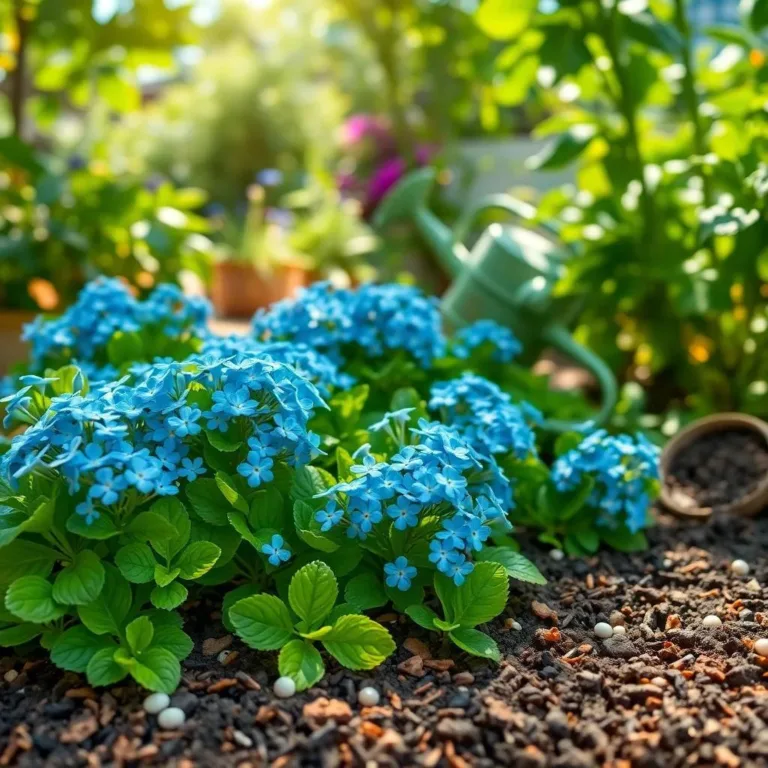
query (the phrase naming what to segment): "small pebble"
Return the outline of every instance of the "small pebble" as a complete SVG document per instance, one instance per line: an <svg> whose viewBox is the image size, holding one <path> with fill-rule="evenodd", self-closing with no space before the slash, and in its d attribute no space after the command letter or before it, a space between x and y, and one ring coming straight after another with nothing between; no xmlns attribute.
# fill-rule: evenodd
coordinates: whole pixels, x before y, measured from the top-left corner
<svg viewBox="0 0 768 768"><path fill-rule="evenodd" d="M559 549L551 549L549 553L550 558L555 561L562 561L565 555L563 551Z"/></svg>
<svg viewBox="0 0 768 768"><path fill-rule="evenodd" d="M372 687L363 687L358 694L358 701L363 706L370 707L377 706L380 700L380 695L376 688Z"/></svg>
<svg viewBox="0 0 768 768"><path fill-rule="evenodd" d="M296 685L292 678L284 676L276 680L273 686L273 691L277 697L285 699L292 697L296 691Z"/></svg>
<svg viewBox="0 0 768 768"><path fill-rule="evenodd" d="M612 637L615 631L613 627L609 624L605 622L598 622L594 628L594 632L597 637L601 639L606 639Z"/></svg>
<svg viewBox="0 0 768 768"><path fill-rule="evenodd" d="M753 649L755 653L763 657L768 657L768 638L759 638L755 643Z"/></svg>
<svg viewBox="0 0 768 768"><path fill-rule="evenodd" d="M170 703L170 697L164 693L154 693L144 698L143 707L146 712L150 714L157 714L169 707Z"/></svg>
<svg viewBox="0 0 768 768"><path fill-rule="evenodd" d="M511 624L512 629L516 631L522 631L522 626L518 621L514 620L513 620Z"/></svg>
<svg viewBox="0 0 768 768"><path fill-rule="evenodd" d="M4 676L5 681L9 683L13 682L18 678L19 674L16 670L12 669L6 672Z"/></svg>
<svg viewBox="0 0 768 768"><path fill-rule="evenodd" d="M228 650L223 650L217 655L218 662L224 664L232 652Z"/></svg>
<svg viewBox="0 0 768 768"><path fill-rule="evenodd" d="M665 687L668 683L666 679L662 677L658 676L651 679L651 683L659 687Z"/></svg>
<svg viewBox="0 0 768 768"><path fill-rule="evenodd" d="M674 562L670 558L664 559L664 560L662 564L664 568L668 568L672 567L673 563Z"/></svg>
<svg viewBox="0 0 768 768"><path fill-rule="evenodd" d="M717 628L722 626L722 621L718 616L714 615L709 615L704 618L702 622L702 626L706 628Z"/></svg>
<svg viewBox="0 0 768 768"><path fill-rule="evenodd" d="M253 746L253 740L243 732L239 730L235 730L232 735L235 742L239 745L247 749Z"/></svg>
<svg viewBox="0 0 768 768"><path fill-rule="evenodd" d="M617 625L613 627L613 633L614 635L623 634L621 635L626 634L626 628L622 625Z"/></svg>
<svg viewBox="0 0 768 768"><path fill-rule="evenodd" d="M165 730L174 730L183 726L186 720L186 715L182 709L175 707L169 707L158 713L158 725Z"/></svg>
<svg viewBox="0 0 768 768"><path fill-rule="evenodd" d="M749 564L745 561L741 559L736 559L731 564L731 569L736 575L741 576L745 576L749 574L750 568Z"/></svg>

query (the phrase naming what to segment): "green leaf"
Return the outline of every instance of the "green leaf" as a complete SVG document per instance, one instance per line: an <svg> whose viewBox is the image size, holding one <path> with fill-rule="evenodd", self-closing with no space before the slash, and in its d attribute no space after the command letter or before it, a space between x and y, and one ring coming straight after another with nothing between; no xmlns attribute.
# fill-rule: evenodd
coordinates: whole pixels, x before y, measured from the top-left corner
<svg viewBox="0 0 768 768"><path fill-rule="evenodd" d="M154 628L151 620L146 616L141 616L132 621L126 628L126 638L129 646L135 655L139 655L152 644L154 633Z"/></svg>
<svg viewBox="0 0 768 768"><path fill-rule="evenodd" d="M562 168L578 158L587 148L596 134L595 126L587 124L582 124L573 127L543 148L539 153L529 158L527 162L527 167L532 170L549 170Z"/></svg>
<svg viewBox="0 0 768 768"><path fill-rule="evenodd" d="M156 609L151 609L144 613L152 622L154 630L153 646L169 648L180 660L187 657L193 648L193 644L190 638L182 629L183 621L180 615L175 612Z"/></svg>
<svg viewBox="0 0 768 768"><path fill-rule="evenodd" d="M172 538L154 539L149 540L152 547L158 554L169 562L182 550L189 540L191 529L191 525L188 513L181 502L174 498L163 498L153 504L150 511L158 515L172 525L176 533Z"/></svg>
<svg viewBox="0 0 768 768"><path fill-rule="evenodd" d="M279 598L265 593L239 600L230 610L229 618L237 633L246 644L258 650L273 650L283 647L293 638L293 624L287 607Z"/></svg>
<svg viewBox="0 0 768 768"><path fill-rule="evenodd" d="M626 36L630 39L654 49L673 56L678 56L681 52L683 45L683 40L674 25L662 22L649 10L644 10L637 13L624 15L623 26Z"/></svg>
<svg viewBox="0 0 768 768"><path fill-rule="evenodd" d="M51 661L57 666L65 670L81 673L85 672L92 657L100 650L110 647L114 650L118 647L111 639L93 634L84 625L77 625L63 632L56 640L51 649Z"/></svg>
<svg viewBox="0 0 768 768"><path fill-rule="evenodd" d="M547 583L545 578L534 564L527 558L518 552L508 547L487 547L475 554L475 561L497 563L504 567L508 577L514 579L534 584L543 585Z"/></svg>
<svg viewBox="0 0 768 768"><path fill-rule="evenodd" d="M98 597L104 585L105 577L105 570L98 556L92 550L83 550L75 555L73 562L58 573L53 584L53 599L59 603L71 605L83 605L91 602Z"/></svg>
<svg viewBox="0 0 768 768"><path fill-rule="evenodd" d="M147 544L136 542L123 547L115 554L115 562L121 573L129 582L139 584L153 582L156 564L155 556Z"/></svg>
<svg viewBox="0 0 768 768"><path fill-rule="evenodd" d="M21 510L5 506L0 505L0 548L5 547L17 538L25 529L29 518L27 513Z"/></svg>
<svg viewBox="0 0 768 768"><path fill-rule="evenodd" d="M289 588L289 602L292 609L305 623L308 629L319 626L332 610L338 596L338 586L332 570L324 563L320 561L315 561L299 569L292 577Z"/></svg>
<svg viewBox="0 0 768 768"><path fill-rule="evenodd" d="M349 581L345 589L345 600L349 603L356 606L360 612L387 605L388 598L380 579L370 572L365 572L356 576Z"/></svg>
<svg viewBox="0 0 768 768"><path fill-rule="evenodd" d="M579 446L584 439L584 435L578 432L572 431L561 433L556 439L554 451L556 457L560 457Z"/></svg>
<svg viewBox="0 0 768 768"><path fill-rule="evenodd" d="M221 610L222 614L222 621L226 629L230 632L236 632L235 627L230 618L230 610L234 604L247 597L259 594L261 590L254 584L249 583L241 585L230 591L224 597Z"/></svg>
<svg viewBox="0 0 768 768"><path fill-rule="evenodd" d="M244 497L237 490L232 479L225 473L220 471L216 473L215 481L219 489L228 503L238 511L247 515L249 511L248 503Z"/></svg>
<svg viewBox="0 0 768 768"><path fill-rule="evenodd" d="M223 433L218 430L213 430L205 429L204 432L211 446L216 450L225 453L231 453L237 451L243 444L243 440L238 435L238 427L231 425L227 433Z"/></svg>
<svg viewBox="0 0 768 768"><path fill-rule="evenodd" d="M112 336L107 345L107 355L110 363L119 369L125 363L130 363L142 360L144 351L141 336L136 332L126 332L118 331Z"/></svg>
<svg viewBox="0 0 768 768"><path fill-rule="evenodd" d="M115 661L116 646L100 649L93 655L88 664L86 670L86 675L89 683L94 686L107 686L112 685L124 679L128 674L126 670Z"/></svg>
<svg viewBox="0 0 768 768"><path fill-rule="evenodd" d="M120 534L119 530L110 516L102 512L98 518L89 523L87 523L84 517L75 513L71 514L67 520L65 526L67 531L83 538L98 541L103 540L107 540Z"/></svg>
<svg viewBox="0 0 768 768"><path fill-rule="evenodd" d="M154 541L159 542L172 540L178 535L178 531L175 525L169 517L159 514L152 510L147 510L134 517L125 530L143 541Z"/></svg>
<svg viewBox="0 0 768 768"><path fill-rule="evenodd" d="M24 576L14 581L9 587L5 597L5 607L22 621L36 623L45 623L55 620L65 613L66 607L57 603L53 598L53 587L51 583L41 576Z"/></svg>
<svg viewBox="0 0 768 768"><path fill-rule="evenodd" d="M60 556L57 551L49 547L26 540L16 540L3 549L0 559L0 585L8 585L19 577L33 575L47 577L51 572L55 563Z"/></svg>
<svg viewBox="0 0 768 768"><path fill-rule="evenodd" d="M330 623L310 632L297 632L304 639L313 641L322 639L331 632L332 628ZM354 607L352 607L352 612L354 612ZM329 619L330 621L330 614Z"/></svg>
<svg viewBox="0 0 768 768"><path fill-rule="evenodd" d="M340 482L348 481L352 478L351 467L356 463L348 451L342 447L337 447L336 452L337 475Z"/></svg>
<svg viewBox="0 0 768 768"><path fill-rule="evenodd" d="M395 644L389 632L382 626L366 616L352 614L340 617L334 625L331 632L323 638L322 643L326 650L344 666L354 670L368 670L380 664L395 650Z"/></svg>
<svg viewBox="0 0 768 768"><path fill-rule="evenodd" d="M439 596L444 607L446 616L451 623L457 623L464 627L471 627L487 622L499 615L505 608L508 595L508 578L504 567L496 563L479 561L461 586L456 586L450 579L447 584L443 584Z"/></svg>
<svg viewBox="0 0 768 768"><path fill-rule="evenodd" d="M434 619L435 627L439 630L445 632L449 632L460 627L459 623L450 622L437 618Z"/></svg>
<svg viewBox="0 0 768 768"><path fill-rule="evenodd" d="M170 694L174 692L178 686L181 678L181 667L179 661L171 651L163 648L153 647L145 651L128 666L130 674L140 685L151 691Z"/></svg>
<svg viewBox="0 0 768 768"><path fill-rule="evenodd" d="M166 586L156 586L150 594L150 602L157 608L164 610L172 610L178 607L187 599L188 591L185 586L178 582L174 581Z"/></svg>
<svg viewBox="0 0 768 768"><path fill-rule="evenodd" d="M296 639L287 643L280 652L278 659L278 667L280 675L289 677L295 682L297 691L303 691L314 685L322 679L325 669L320 653L308 642Z"/></svg>
<svg viewBox="0 0 768 768"><path fill-rule="evenodd" d="M405 612L415 623L424 628L433 631L437 631L438 629L435 623L439 618L435 612L429 608L423 605L414 605L407 607Z"/></svg>
<svg viewBox="0 0 768 768"><path fill-rule="evenodd" d="M482 31L493 40L512 40L526 30L530 24L532 16L536 8L536 0L516 0L512 2L508 0L485 0L475 13L475 21Z"/></svg>
<svg viewBox="0 0 768 768"><path fill-rule="evenodd" d="M0 647L12 647L25 644L41 634L43 629L40 625L31 623L25 623L0 630Z"/></svg>
<svg viewBox="0 0 768 768"><path fill-rule="evenodd" d="M251 526L254 530L267 529L281 530L285 527L284 500L282 495L276 488L270 487L256 493L251 502L248 518Z"/></svg>
<svg viewBox="0 0 768 768"><path fill-rule="evenodd" d="M216 481L211 478L200 478L190 483L186 488L186 495L194 512L204 521L214 526L225 526L229 523L227 515L230 510L230 505L224 497Z"/></svg>
<svg viewBox="0 0 768 768"><path fill-rule="evenodd" d="M187 546L175 562L176 567L180 569L180 578L187 580L193 580L199 578L213 568L221 554L220 548L211 542L203 541L198 541Z"/></svg>
<svg viewBox="0 0 768 768"><path fill-rule="evenodd" d="M490 637L484 633L478 630L466 627L462 627L449 632L449 637L459 648L472 655L488 659L499 663L501 656L499 649L495 641Z"/></svg>
<svg viewBox="0 0 768 768"><path fill-rule="evenodd" d="M369 385L361 384L346 390L335 393L329 403L337 429L338 435L344 435L352 433L357 427L369 394Z"/></svg>
<svg viewBox="0 0 768 768"><path fill-rule="evenodd" d="M298 500L294 502L294 523L298 536L307 544L314 549L328 553L332 553L339 549L340 545L334 541L327 535L320 531L321 525L315 520L316 508L306 501Z"/></svg>
<svg viewBox="0 0 768 768"><path fill-rule="evenodd" d="M98 598L89 604L78 607L78 615L87 628L97 635L109 634L114 635L120 635L126 618L131 607L132 597L131 587L117 569L110 565L105 565L105 579L104 586Z"/></svg>
<svg viewBox="0 0 768 768"><path fill-rule="evenodd" d="M326 499L314 498L319 494L324 492L336 484L335 478L326 471L320 468L312 466L299 467L295 472L290 494L292 500L305 502L316 510L326 503Z"/></svg>
<svg viewBox="0 0 768 768"><path fill-rule="evenodd" d="M630 553L644 551L648 546L648 542L644 532L640 531L633 533L629 531L625 526L615 530L600 530L601 538L610 546L621 552Z"/></svg>
<svg viewBox="0 0 768 768"><path fill-rule="evenodd" d="M174 582L181 572L179 568L169 568L156 562L153 577L155 582L159 587L163 588Z"/></svg>

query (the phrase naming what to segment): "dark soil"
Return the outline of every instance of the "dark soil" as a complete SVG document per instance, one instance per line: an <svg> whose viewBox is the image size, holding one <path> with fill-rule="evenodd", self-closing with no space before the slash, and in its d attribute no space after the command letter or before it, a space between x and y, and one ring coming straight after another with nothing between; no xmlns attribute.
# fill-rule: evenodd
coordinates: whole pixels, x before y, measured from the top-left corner
<svg viewBox="0 0 768 768"><path fill-rule="evenodd" d="M449 655L437 641L393 615L383 616L400 642L394 658L366 678L332 667L321 686L286 701L275 700L269 687L276 675L274 654L258 654L231 640L204 603L193 608L189 617L198 642L174 702L188 713L187 725L179 732L163 732L141 708L142 694L134 685L93 692L81 677L56 671L47 662L0 658L0 766L101 766L168 765L186 768L225 766L450 766L592 767L768 766L768 662L749 651L756 637L768 636L768 559L768 518L749 521L718 516L704 526L663 519L651 535L651 550L635 555L606 552L588 560L555 561L533 543L523 540L551 581L545 588L521 585L513 590L506 615L487 627L505 653L500 667L459 655ZM364 683L375 684L383 695L379 707L361 708L355 696ZM599 641L592 630L597 621L625 622L626 634ZM737 577L728 568L733 558L744 558L753 568L747 577ZM714 612L724 621L721 629L703 629L701 619ZM222 664L221 650L231 651Z"/></svg>
<svg viewBox="0 0 768 768"><path fill-rule="evenodd" d="M672 464L666 480L667 486L677 494L684 494L694 500L699 508L723 509L754 492L768 473L768 445L755 431L735 429L703 436L683 449Z"/></svg>

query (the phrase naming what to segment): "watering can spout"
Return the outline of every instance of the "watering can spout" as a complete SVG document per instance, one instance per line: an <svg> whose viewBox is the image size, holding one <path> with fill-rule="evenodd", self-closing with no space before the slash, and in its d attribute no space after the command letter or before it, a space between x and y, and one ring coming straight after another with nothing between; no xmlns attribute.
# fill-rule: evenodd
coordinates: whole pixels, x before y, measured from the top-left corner
<svg viewBox="0 0 768 768"><path fill-rule="evenodd" d="M408 175L389 193L378 207L373 220L374 228L381 230L397 220L409 219L414 222L419 232L445 269L454 277L460 274L463 268L463 257L467 254L464 246L455 242L453 232L429 210L428 202L436 180L436 171L432 168L423 168Z"/></svg>

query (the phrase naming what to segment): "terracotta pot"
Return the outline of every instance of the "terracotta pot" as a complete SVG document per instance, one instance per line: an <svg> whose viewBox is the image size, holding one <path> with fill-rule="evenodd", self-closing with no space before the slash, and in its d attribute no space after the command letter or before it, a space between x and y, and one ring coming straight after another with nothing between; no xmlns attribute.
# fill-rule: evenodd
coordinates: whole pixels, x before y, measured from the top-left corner
<svg viewBox="0 0 768 768"><path fill-rule="evenodd" d="M703 418L692 423L678 433L664 448L660 461L662 488L660 498L665 507L676 516L692 519L705 520L711 516L713 509L697 507L691 498L667 488L665 480L676 457L691 444L705 435L737 429L753 431L768 447L768 424L760 419L742 413L722 413ZM761 481L756 489L749 494L734 502L723 510L728 513L746 516L754 516L768 506L768 473Z"/></svg>
<svg viewBox="0 0 768 768"><path fill-rule="evenodd" d="M214 265L211 292L211 299L219 317L234 317L243 318L250 317L257 309L265 307L283 298L294 297L299 289L309 284L309 273L300 266L289 265L277 267L270 273L261 273L253 265L234 262L221 262Z"/></svg>
<svg viewBox="0 0 768 768"><path fill-rule="evenodd" d="M10 311L0 311L0 376L7 374L13 365L26 359L28 352L27 344L21 341L23 326L35 318L35 314L30 312Z"/></svg>

